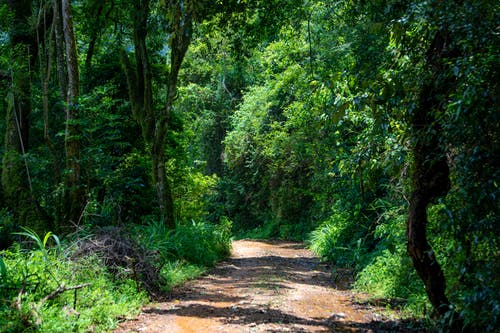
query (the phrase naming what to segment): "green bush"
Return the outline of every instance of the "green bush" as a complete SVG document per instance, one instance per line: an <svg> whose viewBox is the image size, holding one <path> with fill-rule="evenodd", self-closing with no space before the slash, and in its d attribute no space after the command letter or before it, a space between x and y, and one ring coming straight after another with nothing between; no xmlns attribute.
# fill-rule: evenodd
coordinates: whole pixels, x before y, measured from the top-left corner
<svg viewBox="0 0 500 333"><path fill-rule="evenodd" d="M183 176L180 182L174 191L176 199L176 212L179 217L179 220L185 221L196 220L202 220L208 217L208 199L215 193L214 189L217 183L218 179L216 175L208 176L204 175L200 172L193 169L182 170Z"/></svg>
<svg viewBox="0 0 500 333"><path fill-rule="evenodd" d="M195 222L178 225L176 230L172 237L172 241L175 246L174 250L176 258L182 259L190 263L206 266L213 266L216 262L230 254L231 244L231 222L227 219L223 219L219 225L215 225L203 222Z"/></svg>
<svg viewBox="0 0 500 333"><path fill-rule="evenodd" d="M335 212L317 228L311 232L308 242L311 250L325 260L333 264L343 266L353 267L360 264L360 261L363 250L364 235L366 232L366 228L362 227L365 221L359 215L356 211L352 212L344 210L340 210ZM352 223L357 220L359 223Z"/></svg>
<svg viewBox="0 0 500 333"><path fill-rule="evenodd" d="M174 261L172 262L167 262L162 268L160 272L161 276L165 279L166 283L166 287L167 291L172 287L183 283L188 280L190 280L199 276L207 270L205 268L198 265L191 264L181 261Z"/></svg>
<svg viewBox="0 0 500 333"><path fill-rule="evenodd" d="M58 239L49 233L42 239L27 229L23 234L38 244L36 249L29 250L23 249L18 244L0 253L0 320L2 324L0 332L86 332L90 329L95 332L101 332L116 327L119 318L137 313L143 303L147 301L146 293L138 291L135 281L128 279L118 280L110 274L97 258L92 256L72 262L66 255L68 247L48 248L48 239Z"/></svg>
<svg viewBox="0 0 500 333"><path fill-rule="evenodd" d="M195 222L178 224L175 230L168 229L165 224L157 221L153 221L144 226L135 226L132 231L137 237L143 246L159 254L161 260L158 264L160 267L160 274L165 281L167 290L173 286L180 284L186 280L193 278L203 273L207 267L213 266L217 262L229 255L231 250L231 229L232 225L231 221L226 218L222 218L219 224L213 224L206 222Z"/></svg>
<svg viewBox="0 0 500 333"><path fill-rule="evenodd" d="M418 277L406 252L404 246L399 246L396 252L392 252L386 249L377 254L367 266L358 273L354 286L358 289L369 293L375 297L386 298L402 298L407 299L416 295L425 295L422 282Z"/></svg>

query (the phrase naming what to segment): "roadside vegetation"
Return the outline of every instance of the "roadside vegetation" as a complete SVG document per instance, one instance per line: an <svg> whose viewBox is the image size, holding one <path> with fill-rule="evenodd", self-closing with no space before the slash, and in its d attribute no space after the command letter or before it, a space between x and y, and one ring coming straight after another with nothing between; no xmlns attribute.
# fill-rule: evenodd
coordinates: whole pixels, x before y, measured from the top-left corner
<svg viewBox="0 0 500 333"><path fill-rule="evenodd" d="M61 240L54 234L48 233L41 237L28 228L19 233L21 241L9 249L1 252L0 265L0 312L1 332L70 332L107 331L116 327L117 323L138 314L144 303L165 297L172 287L199 276L216 262L226 257L230 251L230 225L213 226L202 223L194 223L181 227L175 232L167 230L160 224L149 224L138 238L136 233L144 227L133 226L129 228L107 227L91 231L85 230Z"/></svg>
<svg viewBox="0 0 500 333"><path fill-rule="evenodd" d="M231 236L301 240L332 267L332 280L340 272L349 272L354 287L407 311L410 317L427 318L433 327L448 332L493 332L500 327L499 292L500 126L498 74L500 17L498 0L369 1L271 0L178 1L170 0L63 0L13 1L0 1L0 167L0 332L104 331L137 311L142 303L166 294L173 286L200 274L229 254Z"/></svg>

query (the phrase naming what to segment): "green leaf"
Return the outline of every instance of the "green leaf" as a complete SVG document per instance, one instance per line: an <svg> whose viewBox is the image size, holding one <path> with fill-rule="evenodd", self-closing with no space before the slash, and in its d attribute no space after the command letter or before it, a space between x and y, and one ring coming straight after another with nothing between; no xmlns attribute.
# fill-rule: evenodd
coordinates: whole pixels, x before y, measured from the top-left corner
<svg viewBox="0 0 500 333"><path fill-rule="evenodd" d="M61 249L61 245L60 240L58 236L54 234L52 234L52 237L54 240L58 249Z"/></svg>
<svg viewBox="0 0 500 333"><path fill-rule="evenodd" d="M51 233L50 231L46 233L43 241L43 247L46 248L47 243L48 239L52 236L52 231Z"/></svg>
<svg viewBox="0 0 500 333"><path fill-rule="evenodd" d="M44 250L45 249L44 244L40 238L35 231L27 227L22 227L20 228L24 230L24 232L17 232L13 234L17 235L24 236L33 240L37 245L40 250Z"/></svg>
<svg viewBox="0 0 500 333"><path fill-rule="evenodd" d="M2 257L0 257L0 279L5 279L7 275L7 269Z"/></svg>
<svg viewBox="0 0 500 333"><path fill-rule="evenodd" d="M339 106L337 110L334 114L332 118L333 122L336 124L338 124L344 117L346 113L347 108L350 107L351 103L350 102L346 102Z"/></svg>

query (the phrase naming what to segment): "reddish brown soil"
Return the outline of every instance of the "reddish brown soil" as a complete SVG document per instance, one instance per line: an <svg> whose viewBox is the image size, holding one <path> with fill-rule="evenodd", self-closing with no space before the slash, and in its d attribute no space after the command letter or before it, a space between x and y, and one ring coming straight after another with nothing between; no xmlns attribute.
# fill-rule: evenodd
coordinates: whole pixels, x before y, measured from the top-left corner
<svg viewBox="0 0 500 333"><path fill-rule="evenodd" d="M219 265L207 275L197 280L189 282L183 287L173 292L169 301L148 305L136 319L121 324L115 333L146 332L150 333L171 332L412 332L396 320L389 319L382 309L372 306L360 305L353 300L357 297L348 289L349 279L339 274L336 282L332 280L329 269L301 244L277 241L259 241L241 240L233 243L233 256Z"/></svg>

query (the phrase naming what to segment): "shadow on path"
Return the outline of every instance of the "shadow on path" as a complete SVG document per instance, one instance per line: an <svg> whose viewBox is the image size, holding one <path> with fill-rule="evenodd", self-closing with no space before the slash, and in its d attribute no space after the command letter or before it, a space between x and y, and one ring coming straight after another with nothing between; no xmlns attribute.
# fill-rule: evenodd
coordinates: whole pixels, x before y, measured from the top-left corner
<svg viewBox="0 0 500 333"><path fill-rule="evenodd" d="M348 291L350 280L344 281L343 288L338 288L331 278L330 270L300 244L287 242L271 241L237 241L235 245L235 256L218 265L201 278L173 291L168 302L159 303L154 307L144 309L136 324L142 326L131 331L124 325L124 330L116 332L162 332L148 327L154 327L158 321L164 321L171 332L186 332L185 327L193 327L192 332L197 332L197 324L205 332L340 332L424 332L408 329L398 321L389 320L373 313L374 307L361 306L352 302L352 294Z"/></svg>

